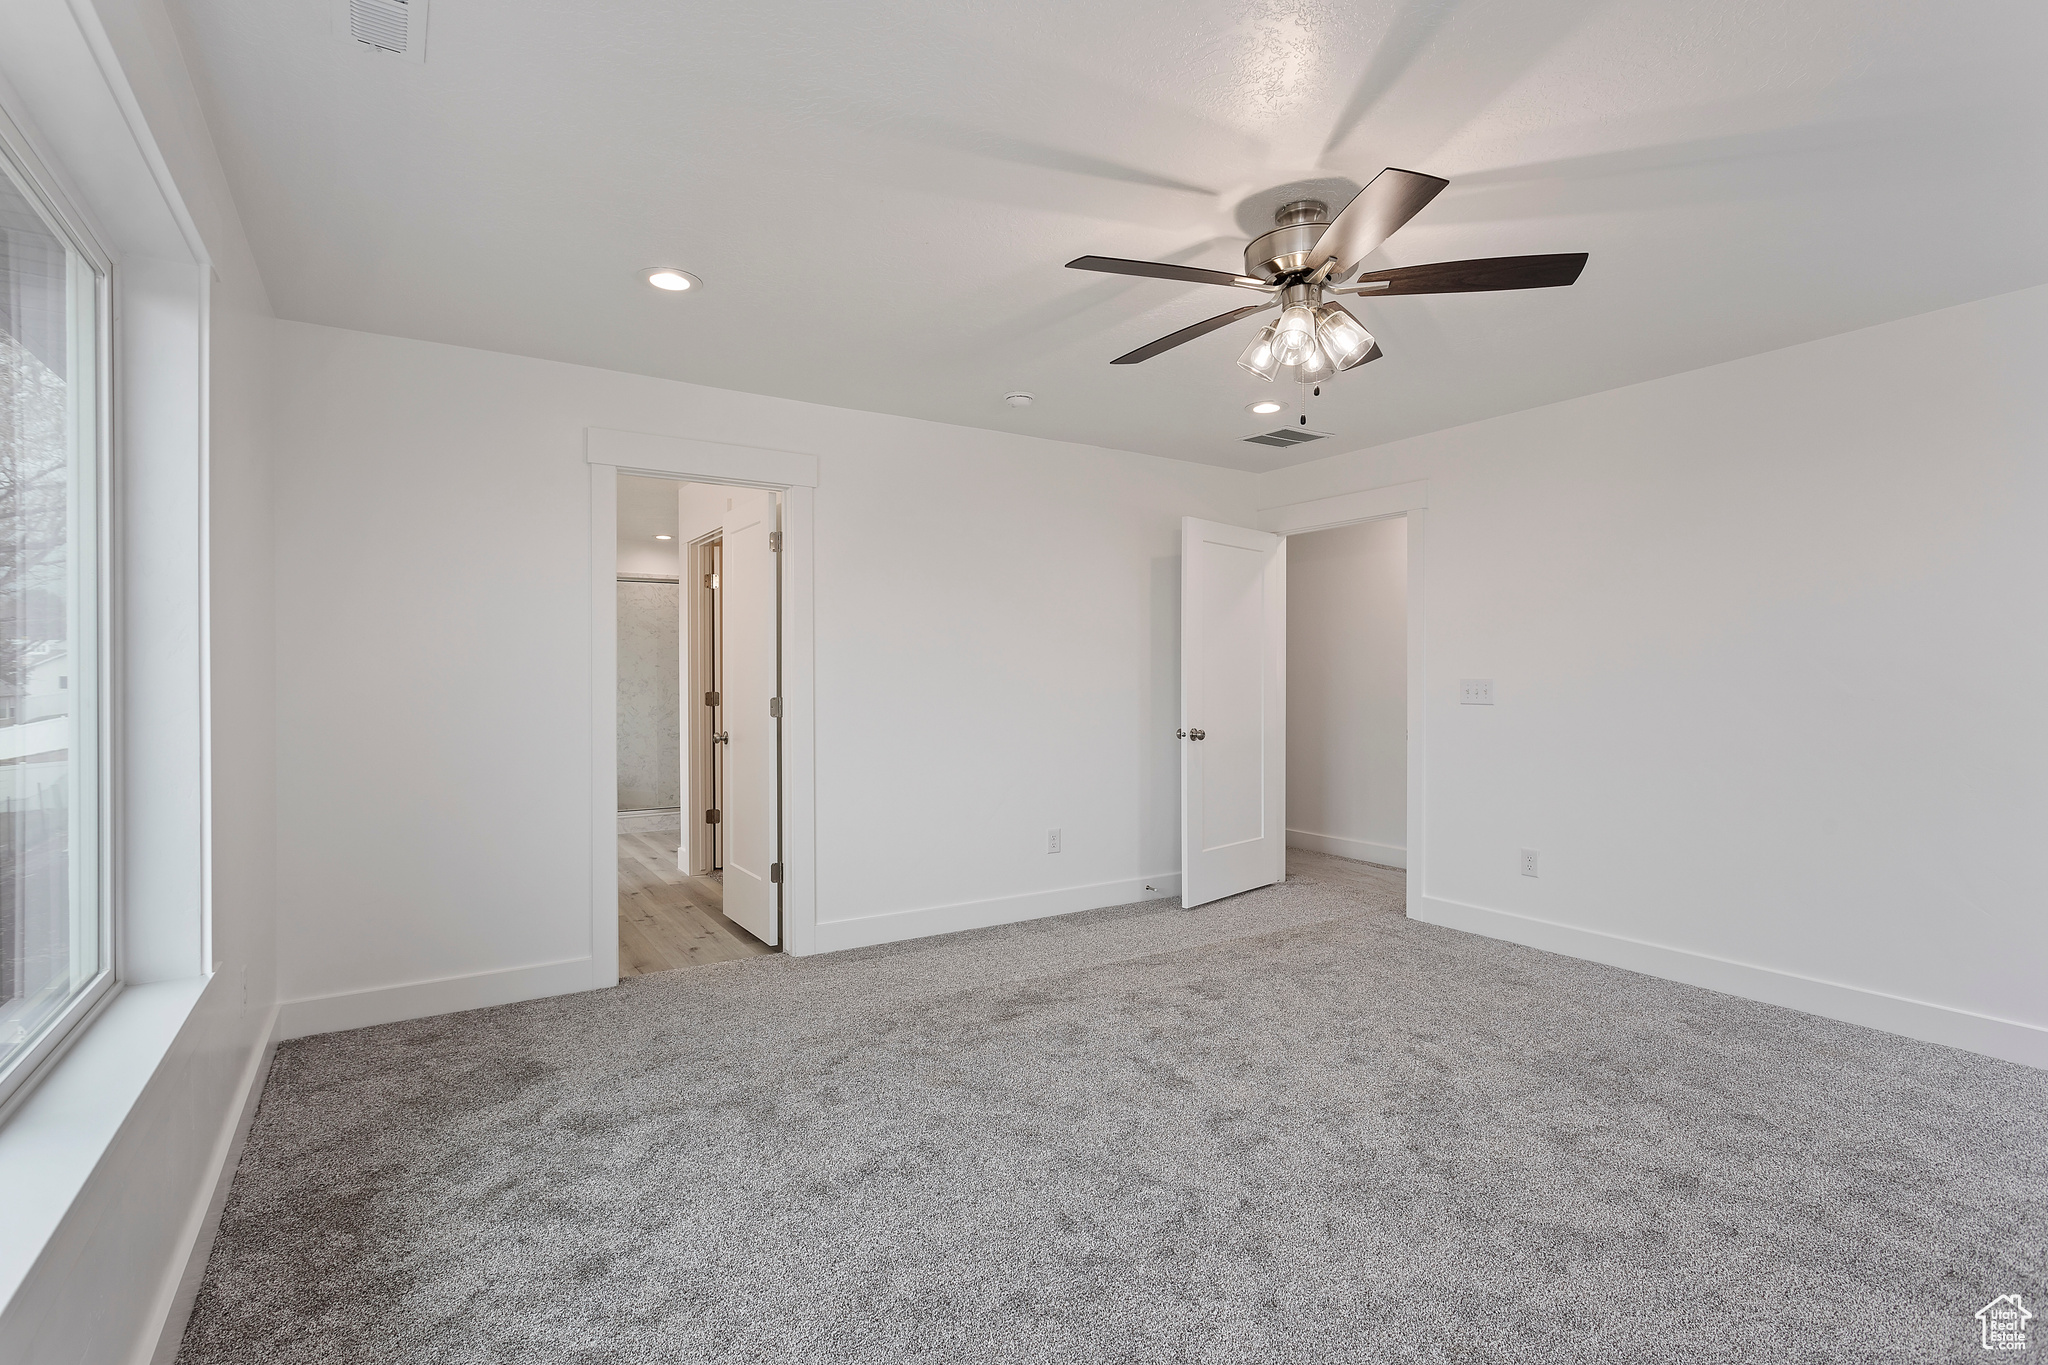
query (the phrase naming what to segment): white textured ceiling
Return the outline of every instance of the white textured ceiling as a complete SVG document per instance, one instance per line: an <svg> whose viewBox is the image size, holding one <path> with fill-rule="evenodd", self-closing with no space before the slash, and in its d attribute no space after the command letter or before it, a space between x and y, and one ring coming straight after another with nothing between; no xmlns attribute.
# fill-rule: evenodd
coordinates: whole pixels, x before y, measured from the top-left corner
<svg viewBox="0 0 2048 1365"><path fill-rule="evenodd" d="M644 0L434 0L425 64L370 54L330 33L331 0L173 0L273 302L285 317L1260 470L1738 357L2048 280L2048 117L2039 73L2048 54L2048 7L2035 0L1719 0L1711 4L1569 0L991 0L882 4ZM1310 413L1339 438L1286 452L1240 442L1265 424L1242 406L1272 389L1234 367L1245 322L1136 367L1106 364L1136 344L1249 300L1236 291L1062 270L1084 252L1232 267L1273 187L1308 179L1360 183L1388 164L1448 177L1451 187L1368 263L1373 267L1466 257L1588 250L1592 261L1573 289L1366 301L1358 306L1388 357L1338 380ZM706 280L701 295L657 296L635 274L651 264L678 264ZM1022 412L1000 401L1017 388L1039 396Z"/></svg>

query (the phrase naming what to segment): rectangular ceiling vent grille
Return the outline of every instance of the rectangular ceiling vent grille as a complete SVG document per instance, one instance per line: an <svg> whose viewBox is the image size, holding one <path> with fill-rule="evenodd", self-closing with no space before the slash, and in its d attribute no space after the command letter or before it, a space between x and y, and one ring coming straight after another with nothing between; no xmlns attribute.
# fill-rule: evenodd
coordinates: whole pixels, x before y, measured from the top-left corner
<svg viewBox="0 0 2048 1365"><path fill-rule="evenodd" d="M1329 437L1332 433L1297 427L1276 429L1272 431L1243 438L1247 442L1271 447L1284 448Z"/></svg>
<svg viewBox="0 0 2048 1365"><path fill-rule="evenodd" d="M335 0L336 28L357 44L417 62L424 60L428 0Z"/></svg>

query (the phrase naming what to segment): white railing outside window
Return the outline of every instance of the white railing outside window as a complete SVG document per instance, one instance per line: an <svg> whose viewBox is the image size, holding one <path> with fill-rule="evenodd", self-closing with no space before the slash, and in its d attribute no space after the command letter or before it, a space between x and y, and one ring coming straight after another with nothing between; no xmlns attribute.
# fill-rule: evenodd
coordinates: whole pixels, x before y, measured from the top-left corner
<svg viewBox="0 0 2048 1365"><path fill-rule="evenodd" d="M106 264L27 149L12 136L0 137L0 1105L55 1048L112 984L114 959L106 892L102 746L103 526Z"/></svg>

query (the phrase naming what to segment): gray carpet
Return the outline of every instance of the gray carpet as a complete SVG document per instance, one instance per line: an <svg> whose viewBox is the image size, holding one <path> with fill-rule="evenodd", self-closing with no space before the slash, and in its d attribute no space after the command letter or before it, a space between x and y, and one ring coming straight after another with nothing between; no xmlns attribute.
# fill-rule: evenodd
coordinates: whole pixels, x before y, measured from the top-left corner
<svg viewBox="0 0 2048 1365"><path fill-rule="evenodd" d="M1998 1293L2042 1294L2048 1243L2048 1074L1406 920L1393 877L1361 893L1355 865L1307 858L1291 882L1189 913L1160 902L822 958L759 958L637 978L618 989L303 1040L279 1049L180 1358L183 1364L683 1362L1960 1361L1985 1357L1971 1314Z"/></svg>

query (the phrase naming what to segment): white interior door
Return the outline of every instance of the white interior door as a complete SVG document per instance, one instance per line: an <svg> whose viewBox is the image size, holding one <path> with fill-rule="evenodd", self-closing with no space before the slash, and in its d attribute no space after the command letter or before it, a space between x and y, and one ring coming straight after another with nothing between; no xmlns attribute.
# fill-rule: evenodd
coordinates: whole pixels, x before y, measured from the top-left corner
<svg viewBox="0 0 2048 1365"><path fill-rule="evenodd" d="M1181 675L1182 837L1182 901L1189 908L1285 878L1285 685L1286 617L1284 536L1186 517L1183 521Z"/></svg>
<svg viewBox="0 0 2048 1365"><path fill-rule="evenodd" d="M726 732L722 818L724 838L723 905L726 916L768 945L778 944L777 887L771 882L771 867L778 858L778 723L770 708L777 700L777 557L769 537L777 528L776 495L763 490L735 489L722 531L722 709Z"/></svg>

